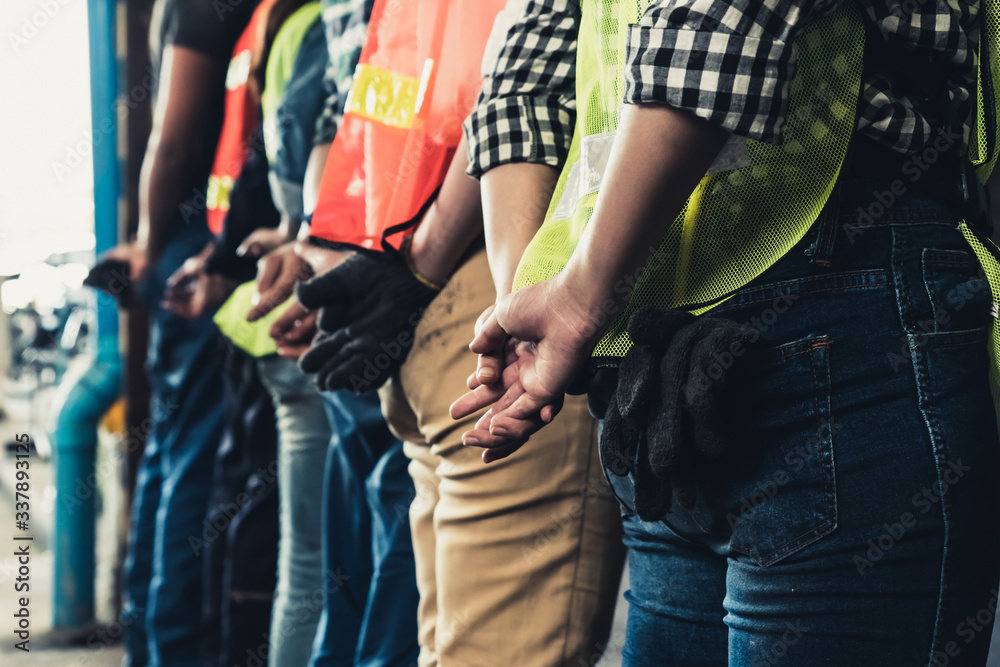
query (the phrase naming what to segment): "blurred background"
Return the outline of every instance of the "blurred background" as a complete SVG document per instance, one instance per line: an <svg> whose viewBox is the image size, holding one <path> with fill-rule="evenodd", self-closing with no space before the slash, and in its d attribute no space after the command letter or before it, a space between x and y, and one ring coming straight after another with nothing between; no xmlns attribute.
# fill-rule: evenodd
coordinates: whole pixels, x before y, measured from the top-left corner
<svg viewBox="0 0 1000 667"><path fill-rule="evenodd" d="M0 113L0 273L0 498L0 620L0 665L116 665L121 662L119 583L129 499L147 422L148 394L142 369L146 327L140 312L119 315L112 300L82 285L97 253L135 229L138 172L149 128L148 31L151 0L5 0L0 6L0 88L5 94ZM56 415L74 396L68 395L110 350L113 359L106 368L107 377L123 382L120 400L104 410L96 426L58 422ZM7 626L18 607L14 586L18 568L10 547L15 537L31 536L30 607L30 654L16 649ZM22 434L30 435L30 522L26 531L15 524L15 440ZM1000 667L1000 647L995 640L991 665ZM58 478L52 462L60 456L65 463ZM620 618L611 642L623 631Z"/></svg>
<svg viewBox="0 0 1000 667"><path fill-rule="evenodd" d="M73 378L84 375L97 355L98 310L116 320L108 333L115 335L118 322L113 302L82 285L98 250L95 232L95 153L104 154L99 185L117 191L127 172L129 114L140 127L148 122L148 101L140 93L131 100L92 99L93 88L124 72L130 24L136 35L135 50L142 62L150 2L131 2L132 25L124 3L90 3L80 0L6 0L0 7L0 85L6 101L0 109L0 141L7 159L0 161L0 445L0 545L0 618L12 619L21 594L30 599L30 654L16 649L7 620L0 645L0 665L119 665L118 580L123 545L129 447L124 447L124 403L122 399L103 415L95 434L82 434L93 474L81 476L75 488L61 495L62 507L57 507L56 481L53 470L53 435L57 430L56 413ZM28 530L15 528L15 438L24 434L31 436ZM19 565L13 555L14 536L31 536L30 587L26 593L13 591ZM91 36L94 8L103 9L104 29L116 25L117 39L107 41L105 62L92 63ZM104 235L114 239L129 223L127 195L113 203L121 208ZM61 585L56 585L56 552L63 565ZM59 522L82 530L56 529L57 514ZM143 142L140 137L136 154L141 159ZM92 101L101 105L94 119ZM135 459L142 447L133 445Z"/></svg>

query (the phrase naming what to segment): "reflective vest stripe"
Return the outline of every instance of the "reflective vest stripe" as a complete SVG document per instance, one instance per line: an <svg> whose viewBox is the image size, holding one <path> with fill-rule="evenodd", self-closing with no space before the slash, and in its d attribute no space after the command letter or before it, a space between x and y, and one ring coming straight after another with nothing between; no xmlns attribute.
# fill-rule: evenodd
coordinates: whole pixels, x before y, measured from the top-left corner
<svg viewBox="0 0 1000 667"><path fill-rule="evenodd" d="M211 231L217 235L222 233L229 208L231 192L249 151L250 138L260 118L259 103L248 84L253 51L274 0L263 0L255 10L234 48L226 78L226 94L223 124L207 188L205 201L208 224Z"/></svg>
<svg viewBox="0 0 1000 667"><path fill-rule="evenodd" d="M420 110L420 103L433 69L433 61L427 60L424 69L424 73L420 78L408 76L394 72L369 64L360 64L356 71L353 85L345 106L345 112L367 120L400 129L411 129Z"/></svg>
<svg viewBox="0 0 1000 667"><path fill-rule="evenodd" d="M411 0L406 3L376 0L368 32L341 123L329 153L311 226L311 233L316 239L378 251L394 252L417 223L443 181L462 135L461 124L473 107L481 84L481 61L495 18L507 0Z"/></svg>

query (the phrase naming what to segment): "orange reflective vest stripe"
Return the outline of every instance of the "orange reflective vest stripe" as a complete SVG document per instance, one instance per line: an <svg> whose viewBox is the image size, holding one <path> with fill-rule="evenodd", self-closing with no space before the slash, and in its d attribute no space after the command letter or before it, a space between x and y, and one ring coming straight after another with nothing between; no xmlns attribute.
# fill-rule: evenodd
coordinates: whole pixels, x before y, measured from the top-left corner
<svg viewBox="0 0 1000 667"><path fill-rule="evenodd" d="M253 52L261 32L265 29L269 10L276 0L263 0L256 9L234 48L227 74L224 119L206 194L206 206L208 226L215 235L221 234L229 208L231 191L248 155L250 138L261 117L260 102L249 85L249 78Z"/></svg>
<svg viewBox="0 0 1000 667"><path fill-rule="evenodd" d="M462 135L461 123L472 110L482 83L481 62L495 19L507 0L376 0L364 45L344 113L326 163L316 207L311 220L311 234L318 239L374 250L396 250L440 187Z"/></svg>

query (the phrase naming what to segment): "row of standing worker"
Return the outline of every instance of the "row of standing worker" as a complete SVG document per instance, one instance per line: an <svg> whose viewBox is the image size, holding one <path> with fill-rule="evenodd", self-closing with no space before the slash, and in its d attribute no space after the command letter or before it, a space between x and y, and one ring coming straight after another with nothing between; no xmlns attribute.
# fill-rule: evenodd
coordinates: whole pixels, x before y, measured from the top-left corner
<svg viewBox="0 0 1000 667"><path fill-rule="evenodd" d="M107 252L101 261L128 264L131 290L150 313L151 430L138 472L124 575L126 666L481 667L595 665L607 648L626 554L630 565L629 618L621 649L627 665L984 665L1000 573L1000 525L994 514L1000 457L993 389L998 376L990 295L1000 277L979 194L996 160L995 45L999 3L874 0L406 0L156 0L150 38L156 82L152 131L142 169L138 237Z"/></svg>

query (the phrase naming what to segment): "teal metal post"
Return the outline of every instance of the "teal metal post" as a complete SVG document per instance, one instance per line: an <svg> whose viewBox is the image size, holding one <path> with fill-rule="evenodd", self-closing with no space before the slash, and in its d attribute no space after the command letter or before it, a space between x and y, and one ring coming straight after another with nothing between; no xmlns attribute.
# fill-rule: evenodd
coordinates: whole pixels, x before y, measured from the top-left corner
<svg viewBox="0 0 1000 667"><path fill-rule="evenodd" d="M95 499L101 483L116 484L117 478L100 480L95 470L98 422L120 395L122 375L118 344L118 316L114 299L102 294L97 297L97 344L91 364L83 373L65 379L58 393L56 429L52 436L57 494L54 523L54 630L82 629L93 623L95 615ZM117 151L118 121L116 106L118 91L118 66L116 52L116 0L88 0L88 11L92 121L96 249L99 253L117 244L120 173Z"/></svg>

